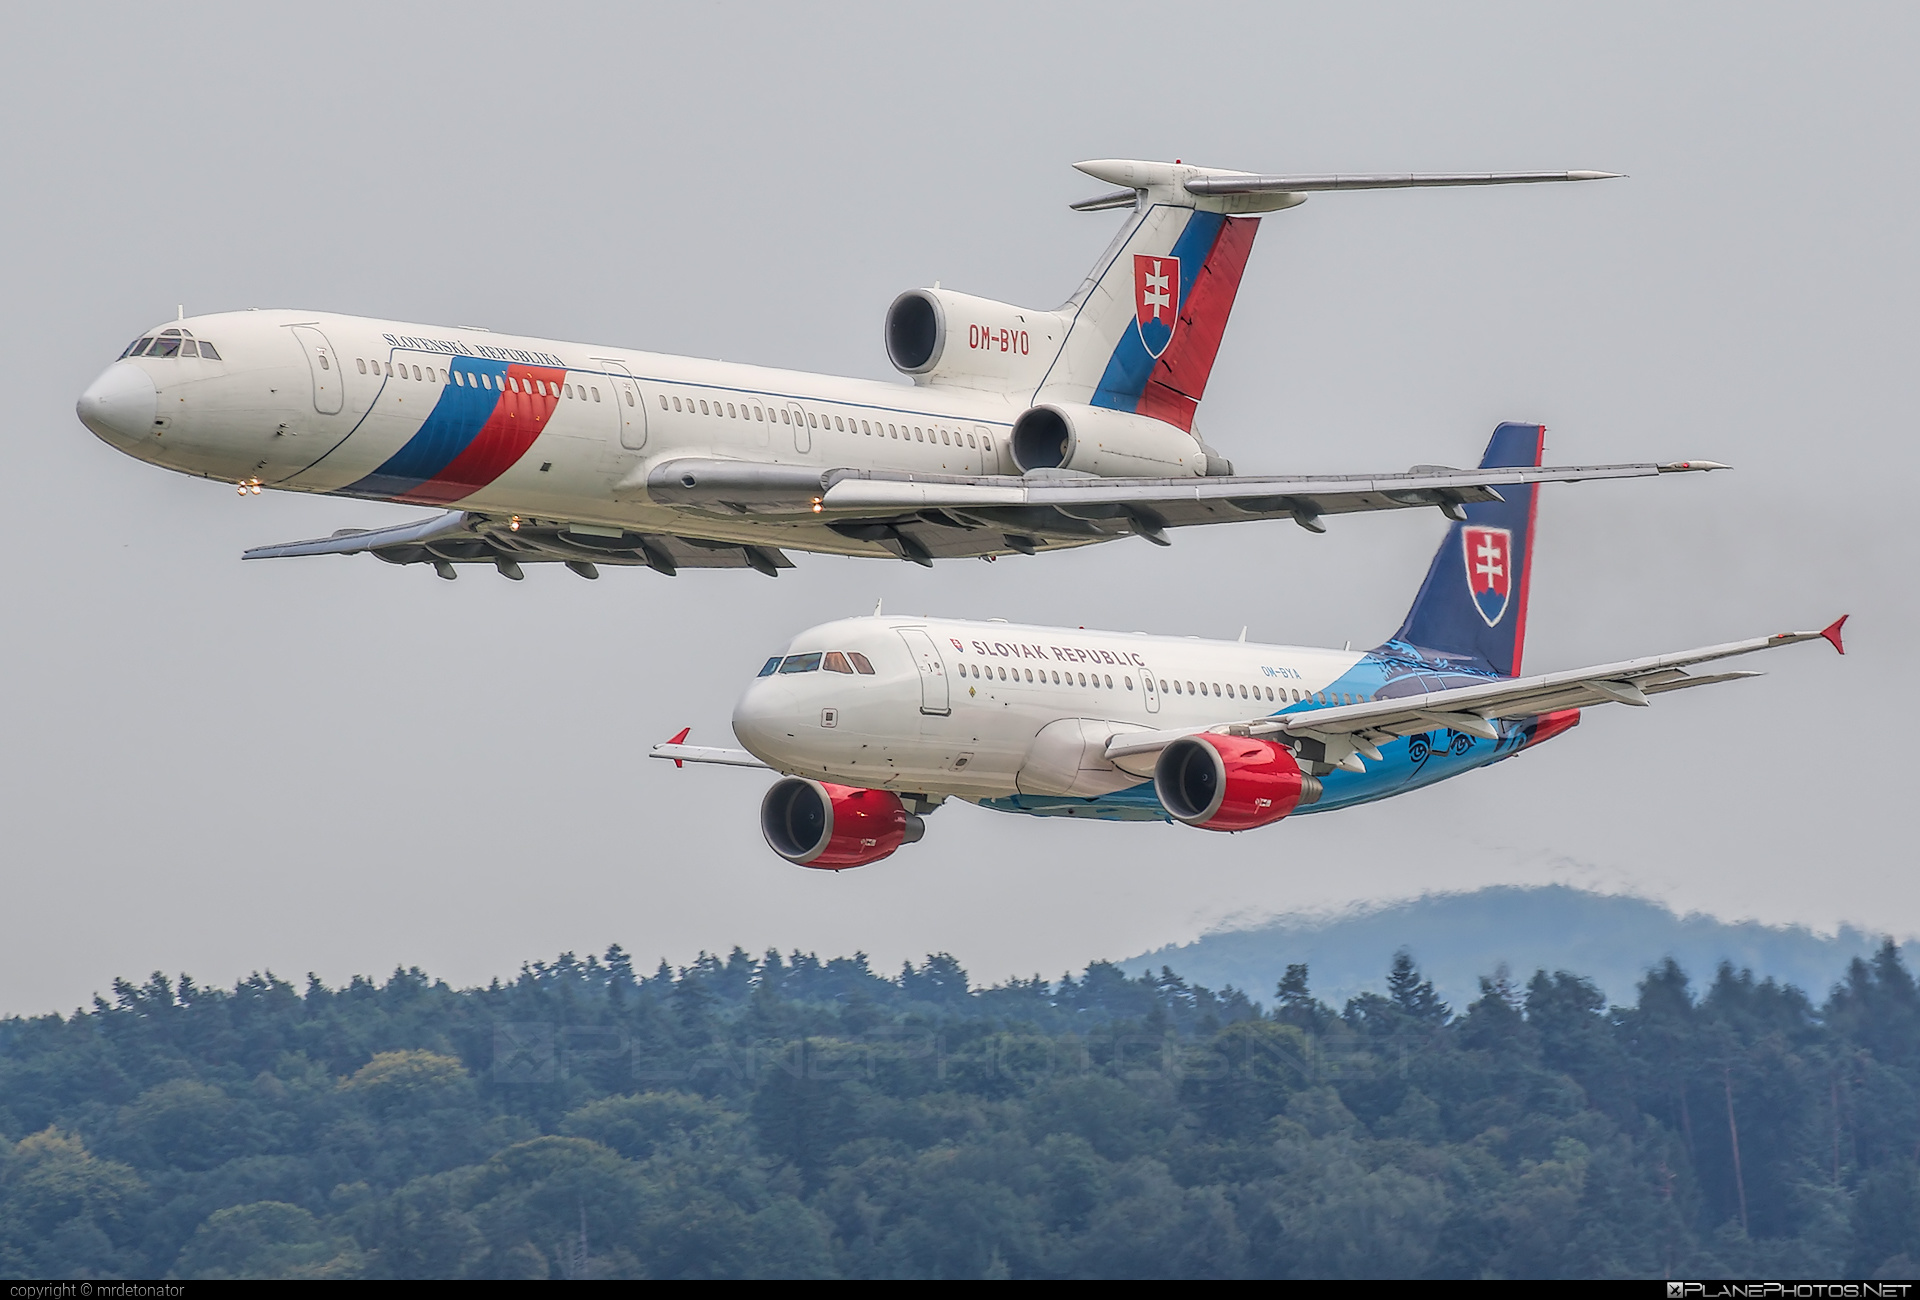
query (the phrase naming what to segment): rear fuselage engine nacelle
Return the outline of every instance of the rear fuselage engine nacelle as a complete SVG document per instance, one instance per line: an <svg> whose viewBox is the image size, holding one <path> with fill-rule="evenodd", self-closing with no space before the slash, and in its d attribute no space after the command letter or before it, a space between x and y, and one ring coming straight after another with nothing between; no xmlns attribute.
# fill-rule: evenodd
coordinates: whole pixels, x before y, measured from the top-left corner
<svg viewBox="0 0 1920 1300"><path fill-rule="evenodd" d="M1109 478L1201 477L1208 473L1208 453L1193 435L1162 421L1124 411L1064 402L1039 404L1025 411L1014 423L1010 443L1014 460L1021 473L1057 469Z"/></svg>
<svg viewBox="0 0 1920 1300"><path fill-rule="evenodd" d="M898 796L889 791L841 786L788 776L771 787L763 799L760 817L764 838L775 853L793 863L819 869L837 870L866 865L889 856L903 844L920 840L925 826L919 817L907 811Z"/></svg>
<svg viewBox="0 0 1920 1300"><path fill-rule="evenodd" d="M1205 829L1221 831L1247 830L1278 821L1302 805L1318 801L1322 783L1303 772L1288 748L1270 741L1205 732L1175 740L1163 749L1154 768L1155 792L1162 805L1175 819Z"/></svg>
<svg viewBox="0 0 1920 1300"><path fill-rule="evenodd" d="M1058 312L1030 309L938 288L909 290L899 295L887 310L884 333L891 364L918 384L973 388L996 392L1031 392L1041 383L1060 348L1070 323Z"/></svg>

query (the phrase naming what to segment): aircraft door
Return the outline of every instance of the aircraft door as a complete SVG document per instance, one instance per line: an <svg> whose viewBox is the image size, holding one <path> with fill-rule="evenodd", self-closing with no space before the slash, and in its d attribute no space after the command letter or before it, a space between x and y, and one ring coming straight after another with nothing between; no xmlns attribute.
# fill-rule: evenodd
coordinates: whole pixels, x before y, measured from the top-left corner
<svg viewBox="0 0 1920 1300"><path fill-rule="evenodd" d="M611 389L618 422L620 445L629 450L639 450L645 447L648 435L647 416L644 398L636 382L624 365L616 361L602 360Z"/></svg>
<svg viewBox="0 0 1920 1300"><path fill-rule="evenodd" d="M996 475L1002 473L998 452L994 445L992 431L985 426L975 425L973 432L980 446L981 472L987 475Z"/></svg>
<svg viewBox="0 0 1920 1300"><path fill-rule="evenodd" d="M947 675L940 653L927 633L920 628L896 629L906 644L919 672L921 692L921 714L945 716L951 713Z"/></svg>
<svg viewBox="0 0 1920 1300"><path fill-rule="evenodd" d="M1156 680L1152 672L1148 667L1142 666L1141 671L1142 683L1146 710L1150 713L1157 713L1160 709L1160 699Z"/></svg>
<svg viewBox="0 0 1920 1300"><path fill-rule="evenodd" d="M330 415L340 413L344 404L344 378L337 355L324 334L314 326L290 326L290 330L300 345L312 375L313 401L317 413Z"/></svg>
<svg viewBox="0 0 1920 1300"><path fill-rule="evenodd" d="M805 413L799 405L790 403L787 409L787 413L792 423L794 445L795 451L806 455L811 452L812 440Z"/></svg>

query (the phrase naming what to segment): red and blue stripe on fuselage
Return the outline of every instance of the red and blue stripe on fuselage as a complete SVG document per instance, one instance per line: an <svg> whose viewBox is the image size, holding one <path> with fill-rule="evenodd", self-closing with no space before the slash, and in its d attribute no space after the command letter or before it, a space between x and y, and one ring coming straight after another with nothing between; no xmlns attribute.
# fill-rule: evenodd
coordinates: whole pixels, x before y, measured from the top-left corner
<svg viewBox="0 0 1920 1300"><path fill-rule="evenodd" d="M519 461L543 432L559 400L564 369L459 356L448 359L448 368L462 378L446 384L420 428L383 464L359 480L338 490L340 494L425 504L450 504L486 488Z"/></svg>

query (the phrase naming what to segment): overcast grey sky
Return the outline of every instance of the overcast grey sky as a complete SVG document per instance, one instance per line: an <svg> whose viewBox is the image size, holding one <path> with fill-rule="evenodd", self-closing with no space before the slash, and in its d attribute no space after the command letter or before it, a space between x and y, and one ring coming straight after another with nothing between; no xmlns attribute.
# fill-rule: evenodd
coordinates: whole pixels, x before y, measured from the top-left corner
<svg viewBox="0 0 1920 1300"><path fill-rule="evenodd" d="M1920 930L1908 736L1878 698L1903 693L1916 627L1913 542L1917 12L1910 6L833 6L503 6L14 7L0 61L8 201L0 211L0 282L15 322L0 367L13 408L0 456L11 512L0 666L0 1013L74 1007L121 973L379 975L404 962L463 983L514 972L521 960L622 942L645 964L734 945L870 952L882 966L948 948L982 978L1060 970L1190 937L1219 920L1497 882L1561 881L1636 891L1726 917ZM241 547L415 516L410 508L233 490L140 465L93 439L72 415L76 394L141 329L174 313L275 305L362 313L885 377L879 320L896 291L928 282L1044 307L1070 293L1119 220L1065 206L1102 189L1068 164L1119 155L1267 171L1608 169L1632 179L1564 188L1326 195L1264 221L1200 424L1243 471L1354 471L1473 460L1498 419L1544 420L1553 461L1721 458L1732 475L1544 489L1528 665L1542 670L1853 618L1845 660L1815 645L1768 656L1769 677L1608 711L1526 759L1380 805L1228 838L1175 827L1064 825L951 806L893 860L838 876L785 865L758 838L759 775L647 762L648 745L691 723L695 742L725 743L732 699L765 655L812 621L887 608L1320 644L1372 644L1396 627L1445 523L1435 514L1338 519L1324 538L1278 523L1179 533L1170 551L1132 540L1070 555L938 567L802 556L788 574L612 572L595 585L543 567L518 585L475 571L454 584L361 557L241 564Z"/></svg>

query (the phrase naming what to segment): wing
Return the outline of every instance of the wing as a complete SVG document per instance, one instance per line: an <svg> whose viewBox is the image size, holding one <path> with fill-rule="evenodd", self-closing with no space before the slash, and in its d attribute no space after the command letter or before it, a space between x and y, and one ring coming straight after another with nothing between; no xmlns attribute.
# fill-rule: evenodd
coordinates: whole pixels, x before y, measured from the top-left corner
<svg viewBox="0 0 1920 1300"><path fill-rule="evenodd" d="M690 728L684 728L670 740L653 746L648 757L673 761L678 768L689 762L773 770L747 751L740 749L687 745L683 743L690 732Z"/></svg>
<svg viewBox="0 0 1920 1300"><path fill-rule="evenodd" d="M787 556L776 548L687 537L599 530L541 520L496 519L469 512L453 511L431 518L374 530L343 529L328 538L253 548L242 553L245 560L329 554L369 553L394 564L429 563L444 577L455 577L454 564L492 563L509 577L520 577L519 565L526 563L563 563L586 576L597 576L597 565L647 566L670 576L682 568L751 568L771 576L793 564Z"/></svg>
<svg viewBox="0 0 1920 1300"><path fill-rule="evenodd" d="M845 468L826 470L740 461L680 459L653 466L644 481L652 499L727 514L798 515L812 518L849 538L876 542L921 563L949 555L1035 550L1136 534L1166 546L1166 528L1288 517L1311 531L1323 532L1326 515L1432 506L1458 520L1467 504L1498 499L1501 486L1622 479L1726 468L1712 461L1478 469L1420 466L1401 474L1155 478L1104 478L1059 471L1038 471L1022 476L940 476Z"/></svg>
<svg viewBox="0 0 1920 1300"><path fill-rule="evenodd" d="M1123 733L1112 737L1105 752L1109 760L1149 755L1181 736L1205 729L1258 737L1308 739L1323 745L1327 761L1350 770L1365 770L1358 755L1379 760L1377 745L1390 739L1445 728L1491 740L1499 738L1496 721L1612 703L1646 707L1653 695L1762 674L1746 670L1694 676L1685 669L1714 661L1821 638L1844 654L1841 633L1846 615L1823 630L1783 633L1675 653L1541 675L1495 681L1441 691L1379 698L1358 704L1308 709L1217 726L1179 731Z"/></svg>
<svg viewBox="0 0 1920 1300"><path fill-rule="evenodd" d="M1478 469L1419 466L1403 474L1119 479L1043 470L1023 476L931 476L865 469L829 469L748 461L676 459L649 468L643 483L653 500L722 516L737 534L742 516L755 516L806 545L804 530L824 530L822 550L884 551L917 562L1078 546L1134 534L1165 546L1169 528L1265 519L1291 519L1312 532L1325 532L1324 515L1432 506L1458 520L1467 504L1500 499L1500 486L1621 479L1726 468L1714 461ZM539 519L502 518L452 510L439 516L375 530L344 529L327 538L252 548L244 559L370 553L395 564L430 563L444 577L455 577L457 564L491 563L512 578L523 563L563 563L589 577L603 564L650 567L669 576L684 568L750 568L771 576L793 564L777 547L699 537L696 525L676 534L623 532Z"/></svg>

